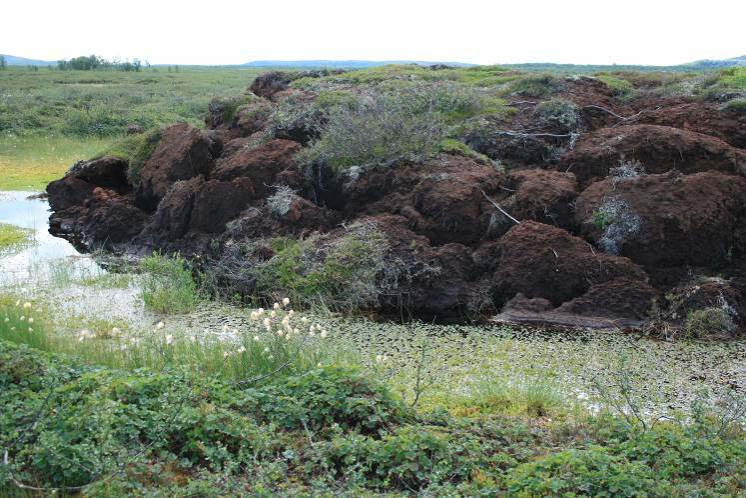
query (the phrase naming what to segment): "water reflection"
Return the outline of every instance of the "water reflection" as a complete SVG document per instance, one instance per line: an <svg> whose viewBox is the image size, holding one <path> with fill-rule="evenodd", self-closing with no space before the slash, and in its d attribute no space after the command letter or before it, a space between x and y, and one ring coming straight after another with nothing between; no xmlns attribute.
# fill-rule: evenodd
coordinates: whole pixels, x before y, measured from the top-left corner
<svg viewBox="0 0 746 498"><path fill-rule="evenodd" d="M82 255L66 240L52 236L49 232L49 206L47 200L30 198L34 192L0 192L0 222L33 230L34 243L17 251L12 251L4 255L0 255L0 285L29 284L33 281L48 280L53 277L53 273L61 271L71 275L97 275L103 271L92 258Z"/></svg>

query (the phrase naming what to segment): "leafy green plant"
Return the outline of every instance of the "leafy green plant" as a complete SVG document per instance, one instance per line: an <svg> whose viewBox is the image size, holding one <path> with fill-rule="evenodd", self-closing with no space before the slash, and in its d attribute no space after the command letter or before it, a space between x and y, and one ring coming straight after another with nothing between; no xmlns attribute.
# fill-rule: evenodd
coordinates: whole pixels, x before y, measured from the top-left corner
<svg viewBox="0 0 746 498"><path fill-rule="evenodd" d="M606 210L598 209L593 214L593 222L596 227L601 230L604 230L613 224L615 220L612 214Z"/></svg>
<svg viewBox="0 0 746 498"><path fill-rule="evenodd" d="M143 259L140 263L140 267L143 272L143 276L140 282L141 288L141 295L146 307L160 313L185 313L193 310L200 300L199 290L186 260L177 253L169 257L156 252L152 255Z"/></svg>
<svg viewBox="0 0 746 498"><path fill-rule="evenodd" d="M726 87L738 90L746 90L746 67L734 67L721 71L719 78L719 83Z"/></svg>
<svg viewBox="0 0 746 498"><path fill-rule="evenodd" d="M631 462L610 453L606 448L592 447L586 450L569 450L550 455L535 462L523 464L513 469L506 475L505 482L508 493L520 496L606 496L611 497L670 496L671 490L669 486L657 480L654 472L647 466L638 462Z"/></svg>

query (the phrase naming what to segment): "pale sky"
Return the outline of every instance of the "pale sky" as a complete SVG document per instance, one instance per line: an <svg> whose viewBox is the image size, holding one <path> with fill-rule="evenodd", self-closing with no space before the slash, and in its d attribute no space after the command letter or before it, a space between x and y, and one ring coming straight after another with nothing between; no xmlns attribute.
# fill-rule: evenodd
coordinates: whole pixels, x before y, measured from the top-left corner
<svg viewBox="0 0 746 498"><path fill-rule="evenodd" d="M676 64L707 58L728 58L746 54L746 0L666 1L650 0L580 1L542 0L482 1L472 0L408 0L342 1L320 0L205 1L119 0L4 0L0 12L0 53L53 61L93 53L109 58L137 58L163 64L237 64L260 59L346 59L454 61L481 63L551 62L589 64Z"/></svg>

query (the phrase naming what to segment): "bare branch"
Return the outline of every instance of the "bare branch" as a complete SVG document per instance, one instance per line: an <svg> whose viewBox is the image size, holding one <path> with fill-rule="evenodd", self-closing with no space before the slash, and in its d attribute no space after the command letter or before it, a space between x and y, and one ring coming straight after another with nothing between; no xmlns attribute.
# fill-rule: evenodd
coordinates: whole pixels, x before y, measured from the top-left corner
<svg viewBox="0 0 746 498"><path fill-rule="evenodd" d="M497 202L492 199L481 189L479 189L482 194L486 199L489 202L498 210L504 215L516 224L520 224L520 221L515 218L502 208Z"/></svg>

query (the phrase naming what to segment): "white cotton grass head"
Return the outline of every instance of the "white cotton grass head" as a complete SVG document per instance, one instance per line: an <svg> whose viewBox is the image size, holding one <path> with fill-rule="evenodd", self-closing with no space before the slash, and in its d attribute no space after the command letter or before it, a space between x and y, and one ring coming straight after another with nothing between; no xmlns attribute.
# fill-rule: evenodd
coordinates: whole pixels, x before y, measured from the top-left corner
<svg viewBox="0 0 746 498"><path fill-rule="evenodd" d="M163 321L159 321L155 326L156 330L160 330L164 328L165 327L165 323Z"/></svg>
<svg viewBox="0 0 746 498"><path fill-rule="evenodd" d="M290 299L286 297L282 300L282 305L285 306L289 305L290 303Z"/></svg>

